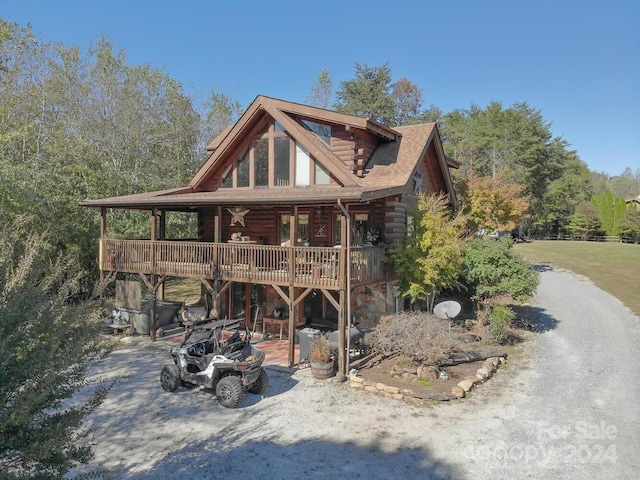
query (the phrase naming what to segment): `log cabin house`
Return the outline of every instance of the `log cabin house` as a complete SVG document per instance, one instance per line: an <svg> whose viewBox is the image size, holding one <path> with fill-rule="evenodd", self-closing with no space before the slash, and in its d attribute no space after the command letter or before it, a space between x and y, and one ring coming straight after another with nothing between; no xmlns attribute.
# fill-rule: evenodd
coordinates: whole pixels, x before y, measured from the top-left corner
<svg viewBox="0 0 640 480"><path fill-rule="evenodd" d="M304 324L340 331L338 367L344 374L347 364L345 331L348 319L372 327L383 313L395 311L398 300L393 287L395 278L391 265L385 262L386 252L405 236L410 204L417 191L447 193L452 209L457 201L448 168L458 166L445 157L436 123L430 123L390 128L372 120L258 95L235 125L226 129L207 146L207 159L188 185L169 190L82 201L83 206L101 208L99 267L102 280L113 278L118 273L139 274L153 293L161 292L166 277L190 277L200 279L212 306L212 314L221 318L241 318L250 325L259 307L262 317L286 317L289 333ZM114 209L139 209L151 211L151 229L148 240L109 238L107 227L108 213ZM172 212L191 212L198 217L198 238L192 241L166 239L166 215ZM289 335L289 365L294 365L294 335ZM150 318L155 319L155 294ZM151 338L155 340L155 325L151 325Z"/></svg>

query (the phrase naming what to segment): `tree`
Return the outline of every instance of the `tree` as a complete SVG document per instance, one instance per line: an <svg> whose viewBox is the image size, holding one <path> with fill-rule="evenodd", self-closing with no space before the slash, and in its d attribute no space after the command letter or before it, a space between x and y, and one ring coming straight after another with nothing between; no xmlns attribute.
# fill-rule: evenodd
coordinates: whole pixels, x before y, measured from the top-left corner
<svg viewBox="0 0 640 480"><path fill-rule="evenodd" d="M592 236L600 234L602 231L602 225L596 209L590 202L584 201L577 206L574 213L569 219L568 230L570 231L572 238L578 238L584 241L585 240Z"/></svg>
<svg viewBox="0 0 640 480"><path fill-rule="evenodd" d="M464 183L460 185L460 197L463 203L463 211L468 215L469 221L468 226L470 231L474 232L480 229L493 230L511 230L517 227L528 213L529 207L529 198L523 194L524 187L515 183L505 181L509 171L505 170L494 178L488 177L471 177Z"/></svg>
<svg viewBox="0 0 640 480"><path fill-rule="evenodd" d="M472 298L476 300L480 314L479 321L484 321L484 317L496 300L503 296L509 296L517 301L527 301L535 292L539 282L537 273L530 264L521 257L513 248L513 243L510 238L504 237L497 240L482 238L475 239L467 243L464 250L464 261L462 274L472 293Z"/></svg>
<svg viewBox="0 0 640 480"><path fill-rule="evenodd" d="M206 110L204 117L202 131L205 142L204 146L219 135L223 131L228 127L233 126L243 113L244 109L240 103L223 94L218 93L212 90L205 106Z"/></svg>
<svg viewBox="0 0 640 480"><path fill-rule="evenodd" d="M615 236L619 235L619 222L625 214L627 209L625 199L620 197L614 197L614 193L610 190L599 196L592 196L591 203L596 209L604 234L610 236Z"/></svg>
<svg viewBox="0 0 640 480"><path fill-rule="evenodd" d="M453 174L457 185L470 177L496 177L506 168L510 172L505 178L506 183L514 183L523 186L523 196L530 197L532 217L530 223L533 233L548 234L554 229L564 228L563 220L572 213L575 202L571 201L568 213L554 211L561 205L553 204L550 212L546 207L548 203L545 197L553 183L567 173L578 182L571 190L580 199L589 198L592 190L589 181L589 172L587 167L563 139L552 136L549 123L545 121L541 113L521 101L505 109L500 102L491 102L485 109L473 104L467 109L459 109L445 115L442 121L441 130L446 154L461 162L461 168ZM584 193L576 191L583 188Z"/></svg>
<svg viewBox="0 0 640 480"><path fill-rule="evenodd" d="M395 117L391 126L414 124L419 123L423 120L420 115L420 110L422 103L422 89L405 78L402 78L393 84L391 94L395 102Z"/></svg>
<svg viewBox="0 0 640 480"><path fill-rule="evenodd" d="M90 445L81 441L88 433L82 424L83 419L100 404L109 388L106 384L99 387L87 399L69 404L62 403L85 385L85 376L88 364L108 354L110 346L102 341L97 329L97 312L88 305L72 306L68 301L77 285L77 277L67 269L65 256L59 256L56 261L49 260L56 256L47 236L39 232L38 221L19 218L8 228L0 230L0 341L2 354L0 358L0 478L61 478L74 465L87 462L91 455Z"/></svg>
<svg viewBox="0 0 640 480"><path fill-rule="evenodd" d="M636 170L635 175L631 168L627 167L621 175L611 177L609 181L609 186L616 196L624 198L629 198L640 194L640 169Z"/></svg>
<svg viewBox="0 0 640 480"><path fill-rule="evenodd" d="M5 215L0 221L9 221L19 214L33 215L49 228L49 238L67 255L75 270L92 273L83 277L83 290L88 293L94 284L98 217L95 211L80 207L79 202L86 198L106 197L183 186L200 166L201 160L196 152L200 119L178 83L163 73L148 66L129 66L125 51L115 52L110 41L101 37L85 56L79 48L54 45L36 39L30 29L0 20L0 181L0 198ZM140 237L150 233L150 216L141 212L117 211L111 216L109 226L112 234ZM183 229L185 217L171 216L167 229Z"/></svg>
<svg viewBox="0 0 640 480"><path fill-rule="evenodd" d="M307 104L326 109L330 107L333 97L333 81L328 69L324 68L320 73L316 81L312 86L310 95L306 99Z"/></svg>
<svg viewBox="0 0 640 480"><path fill-rule="evenodd" d="M559 177L550 182L541 198L533 198L531 209L534 214L531 221L531 234L537 234L542 236L566 233L570 217L578 204L588 200L591 195L591 186L589 172L584 170L582 162L575 158L575 162L567 163Z"/></svg>
<svg viewBox="0 0 640 480"><path fill-rule="evenodd" d="M339 112L368 118L386 125L392 125L396 116L395 108L396 104L392 94L391 77L391 71L387 63L380 67L369 67L356 62L355 67L356 73L354 79L340 82L340 89L337 93L337 101L333 107Z"/></svg>
<svg viewBox="0 0 640 480"><path fill-rule="evenodd" d="M339 112L360 116L367 117L386 125L391 126L414 124L426 121L424 117L434 113L442 114L434 107L429 111L421 112L422 100L422 90L406 78L402 78L393 84L391 71L387 63L380 67L371 68L356 62L356 78L340 82L341 89L337 93L338 100L333 107Z"/></svg>
<svg viewBox="0 0 640 480"><path fill-rule="evenodd" d="M640 243L640 209L634 208L628 208L624 216L619 220L618 224L621 237L627 238L634 243Z"/></svg>
<svg viewBox="0 0 640 480"><path fill-rule="evenodd" d="M462 250L465 219L464 215L452 215L448 207L446 195L428 195L419 193L412 223L406 239L392 250L391 255L396 271L399 272L399 287L401 295L410 297L412 303L431 299L442 289L451 288L457 285L462 265Z"/></svg>

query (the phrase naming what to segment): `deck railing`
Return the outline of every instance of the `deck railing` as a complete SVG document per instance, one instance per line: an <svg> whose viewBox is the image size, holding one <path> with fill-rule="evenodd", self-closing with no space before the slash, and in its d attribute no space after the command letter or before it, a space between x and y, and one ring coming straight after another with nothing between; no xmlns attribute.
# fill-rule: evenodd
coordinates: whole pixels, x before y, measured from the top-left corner
<svg viewBox="0 0 640 480"><path fill-rule="evenodd" d="M163 241L102 239L101 244L100 268L105 271L115 271L129 273L155 274L182 277L198 277L253 283L287 285L306 287L325 287L331 289L342 288L346 278L345 249L333 247L276 246L272 245L242 244L243 242L219 243L188 241ZM353 247L351 251L351 274L352 284L365 283L383 279L385 271L384 262L384 247Z"/></svg>

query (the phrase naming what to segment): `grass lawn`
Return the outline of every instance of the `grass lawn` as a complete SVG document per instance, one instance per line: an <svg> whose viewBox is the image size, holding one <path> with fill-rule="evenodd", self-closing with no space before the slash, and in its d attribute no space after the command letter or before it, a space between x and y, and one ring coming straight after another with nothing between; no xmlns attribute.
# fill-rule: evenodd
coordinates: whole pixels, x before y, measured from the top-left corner
<svg viewBox="0 0 640 480"><path fill-rule="evenodd" d="M640 296L638 292L640 281L640 245L602 242L558 241L537 240L530 243L519 244L515 245L515 249L528 260L543 264L551 264L557 267L566 269L589 278L594 284L618 298L637 315L640 315Z"/></svg>
<svg viewBox="0 0 640 480"><path fill-rule="evenodd" d="M181 301L189 304L197 301L201 294L201 289L202 285L199 279L170 277L165 283L165 298L170 300Z"/></svg>

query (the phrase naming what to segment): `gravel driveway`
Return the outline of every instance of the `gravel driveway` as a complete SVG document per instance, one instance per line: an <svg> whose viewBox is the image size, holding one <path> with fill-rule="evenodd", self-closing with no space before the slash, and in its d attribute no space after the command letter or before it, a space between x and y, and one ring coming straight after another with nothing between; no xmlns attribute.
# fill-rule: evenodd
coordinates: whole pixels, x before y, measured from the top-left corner
<svg viewBox="0 0 640 480"><path fill-rule="evenodd" d="M94 431L96 457L90 468L110 470L116 479L229 479L234 478L271 479L402 479L638 478L640 443L640 374L640 319L615 299L588 282L565 271L541 267L541 283L534 302L542 318L542 331L537 340L528 343L488 382L464 400L419 408L342 385L313 380L306 369L295 374L270 370L271 387L264 397L247 394L237 410L221 408L212 394L200 389L182 389L170 394L161 390L158 379L160 369L169 359L166 345L148 343L116 350L106 362L95 367L92 378L115 378L115 385L104 403L88 420Z"/></svg>

